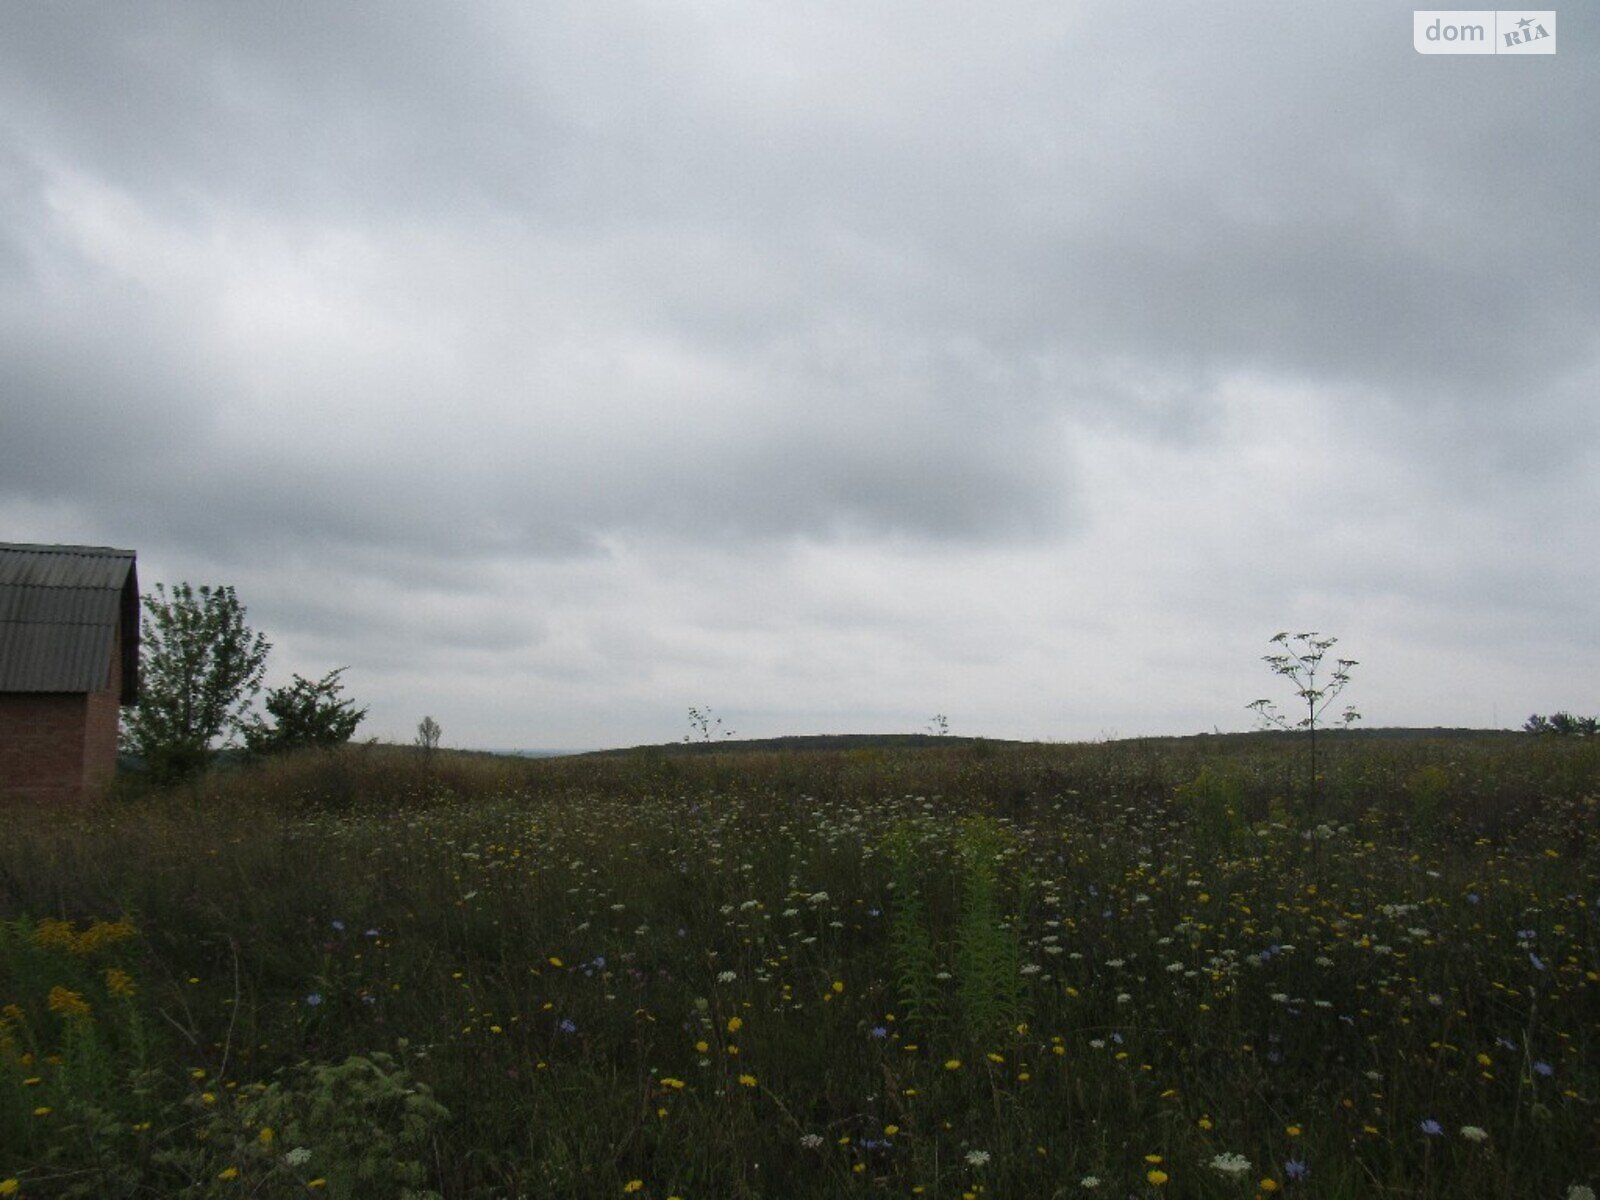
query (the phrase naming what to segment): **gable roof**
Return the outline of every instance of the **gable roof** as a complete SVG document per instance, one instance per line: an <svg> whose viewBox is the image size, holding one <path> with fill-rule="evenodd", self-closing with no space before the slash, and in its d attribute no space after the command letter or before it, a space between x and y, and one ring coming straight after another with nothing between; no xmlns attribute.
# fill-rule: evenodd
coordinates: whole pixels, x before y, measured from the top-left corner
<svg viewBox="0 0 1600 1200"><path fill-rule="evenodd" d="M134 551L99 547L0 543L0 692L92 692L104 689L117 630L121 630L122 676L121 704L137 703L139 644L139 598Z"/></svg>

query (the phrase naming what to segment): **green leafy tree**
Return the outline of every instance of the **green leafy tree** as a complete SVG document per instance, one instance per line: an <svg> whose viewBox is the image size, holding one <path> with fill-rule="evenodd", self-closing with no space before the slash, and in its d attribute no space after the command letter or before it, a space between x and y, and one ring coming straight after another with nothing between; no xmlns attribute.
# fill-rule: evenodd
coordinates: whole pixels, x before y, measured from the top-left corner
<svg viewBox="0 0 1600 1200"><path fill-rule="evenodd" d="M335 747L348 742L368 710L355 708L353 701L341 697L343 668L338 668L315 682L296 674L289 686L268 690L264 706L276 723L271 725L258 717L243 727L246 746L252 753L264 755L311 747Z"/></svg>
<svg viewBox="0 0 1600 1200"><path fill-rule="evenodd" d="M1263 656L1263 660L1275 674L1289 681L1296 699L1295 711L1304 713L1294 720L1282 714L1270 699L1259 699L1246 706L1256 711L1266 725L1286 730L1303 730L1307 733L1309 752L1309 805L1314 812L1318 802L1317 751L1317 730L1327 727L1326 712L1350 681L1350 668L1360 664L1355 660L1337 658L1331 675L1324 672L1324 656L1338 642L1337 638L1314 632L1291 634L1280 632L1269 641L1283 648L1280 653ZM1361 718L1359 712L1347 705L1336 720L1347 727Z"/></svg>
<svg viewBox="0 0 1600 1200"><path fill-rule="evenodd" d="M218 739L229 740L242 726L245 711L261 687L270 642L245 624L245 610L231 586L195 588L182 582L169 591L161 584L143 598L139 703L123 723L123 748L143 758L154 779L171 782L196 772L207 763Z"/></svg>

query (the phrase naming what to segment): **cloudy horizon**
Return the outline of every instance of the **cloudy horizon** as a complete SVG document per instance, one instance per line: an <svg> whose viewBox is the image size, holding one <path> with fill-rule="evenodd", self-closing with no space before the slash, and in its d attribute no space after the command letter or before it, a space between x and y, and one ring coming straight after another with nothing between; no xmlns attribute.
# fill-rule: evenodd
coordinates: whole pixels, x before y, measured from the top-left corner
<svg viewBox="0 0 1600 1200"><path fill-rule="evenodd" d="M456 748L601 748L681 739L690 707L710 706L739 735L918 732L944 713L954 734L1060 741L1254 728L1250 700L1289 697L1260 661L1278 630L1323 630L1359 663L1347 695L1371 726L1519 727L1530 712L1598 710L1600 243L1592 210L1600 176L1600 42L1589 10L1561 10L1558 54L1539 57L1417 55L1410 8L1382 0L1320 8L1236 0L1199 12L1185 4L777 4L702 0L670 4L10 5L0 15L0 541L113 545L137 550L141 583L231 584L273 647L269 684L337 668L368 717L357 736L407 742L429 714Z"/></svg>

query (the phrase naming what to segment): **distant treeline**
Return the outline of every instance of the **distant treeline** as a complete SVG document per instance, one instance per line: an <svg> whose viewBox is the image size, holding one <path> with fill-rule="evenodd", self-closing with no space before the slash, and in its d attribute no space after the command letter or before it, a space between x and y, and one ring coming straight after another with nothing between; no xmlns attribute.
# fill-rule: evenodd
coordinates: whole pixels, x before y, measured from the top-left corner
<svg viewBox="0 0 1600 1200"><path fill-rule="evenodd" d="M1304 737L1299 731L1262 731L1099 739L1094 742L1074 743L1034 742L1012 739L924 734L828 734L785 736L772 738L677 742L589 752L584 757L611 757L647 754L697 754L832 750L1003 747L1023 747L1033 745L1096 744L1124 743L1149 747L1186 745L1201 742L1219 743ZM1429 728L1394 727L1323 731L1318 734L1333 741L1476 739L1520 736L1519 731L1437 727Z"/></svg>

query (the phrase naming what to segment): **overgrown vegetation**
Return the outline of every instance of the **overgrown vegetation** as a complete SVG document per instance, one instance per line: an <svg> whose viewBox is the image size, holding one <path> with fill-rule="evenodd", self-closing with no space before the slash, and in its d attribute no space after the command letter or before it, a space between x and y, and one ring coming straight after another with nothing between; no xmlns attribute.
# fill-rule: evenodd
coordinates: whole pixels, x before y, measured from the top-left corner
<svg viewBox="0 0 1600 1200"><path fill-rule="evenodd" d="M1425 739L1334 733L1321 739L1322 806L1313 823L1295 802L1297 742L1285 734L1050 747L947 742L916 749L642 755L530 761L366 746L291 755L211 773L182 789L72 812L13 811L0 853L0 1187L17 1196L816 1197L832 1196L1557 1197L1598 1182L1593 1148L1600 1133L1600 743L1519 735Z"/></svg>
<svg viewBox="0 0 1600 1200"><path fill-rule="evenodd" d="M268 690L264 703L270 722L250 709L264 682L271 643L245 623L246 610L231 587L194 586L183 582L168 592L162 583L142 599L139 706L129 709L122 730L122 748L153 783L168 785L187 781L212 764L218 747L232 747L240 736L252 755L274 755L312 747L331 748L348 743L366 712L342 695L342 667L314 681L295 674L290 685Z"/></svg>
<svg viewBox="0 0 1600 1200"><path fill-rule="evenodd" d="M355 708L354 702L342 696L343 686L341 680L344 668L340 668L313 682L295 673L290 685L269 690L263 703L272 723L257 717L244 724L245 743L251 753L260 755L284 753L307 748L332 748L348 743L368 710Z"/></svg>

